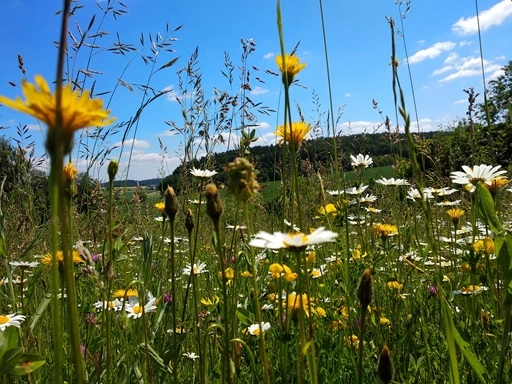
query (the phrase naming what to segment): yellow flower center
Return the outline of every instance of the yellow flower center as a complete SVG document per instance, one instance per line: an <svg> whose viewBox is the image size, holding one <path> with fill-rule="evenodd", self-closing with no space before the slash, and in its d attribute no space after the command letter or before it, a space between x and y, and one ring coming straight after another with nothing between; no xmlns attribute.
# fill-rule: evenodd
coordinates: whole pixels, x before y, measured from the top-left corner
<svg viewBox="0 0 512 384"><path fill-rule="evenodd" d="M142 306L138 305L135 306L131 309L133 309L133 313L137 314L142 313Z"/></svg>
<svg viewBox="0 0 512 384"><path fill-rule="evenodd" d="M3 324L4 324L9 322L9 317L4 315L0 315L0 325Z"/></svg>

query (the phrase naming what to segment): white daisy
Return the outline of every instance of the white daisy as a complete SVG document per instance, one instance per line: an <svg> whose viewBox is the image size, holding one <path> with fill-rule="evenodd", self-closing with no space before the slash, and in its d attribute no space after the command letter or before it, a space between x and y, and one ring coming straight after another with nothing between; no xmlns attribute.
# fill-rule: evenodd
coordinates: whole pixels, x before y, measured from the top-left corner
<svg viewBox="0 0 512 384"><path fill-rule="evenodd" d="M20 327L20 323L24 321L27 318L23 315L16 315L16 313L8 315L0 315L0 331L4 332L7 327L12 326L19 328Z"/></svg>
<svg viewBox="0 0 512 384"><path fill-rule="evenodd" d="M272 234L262 231L258 232L255 236L249 243L249 245L258 248L279 249L283 248L296 249L304 248L310 245L333 241L338 235L337 233L327 230L323 227L319 227L315 231L308 235L301 233L294 233L288 234L276 232Z"/></svg>
<svg viewBox="0 0 512 384"><path fill-rule="evenodd" d="M289 227L293 227L293 230L297 232L300 232L300 228L295 225L295 224L292 226L291 222L285 219L283 221L285 225L287 225Z"/></svg>
<svg viewBox="0 0 512 384"><path fill-rule="evenodd" d="M193 167L190 171L191 174L196 177L204 179L208 179L217 174L217 172L216 171L204 170L200 170Z"/></svg>
<svg viewBox="0 0 512 384"><path fill-rule="evenodd" d="M464 171L459 171L451 172L451 178L453 183L458 184L475 186L480 181L487 184L491 183L493 179L497 178L497 177L506 173L506 170L498 170L502 167L500 165L496 166L487 165L481 164L482 165L477 165L472 168L468 166L462 166Z"/></svg>
<svg viewBox="0 0 512 384"><path fill-rule="evenodd" d="M185 275L189 276L193 270L194 275L198 275L199 274L209 272L206 268L206 263L202 262L198 264L194 263L193 268L192 268L190 264L187 264L185 268L183 270L183 275Z"/></svg>
<svg viewBox="0 0 512 384"><path fill-rule="evenodd" d="M367 155L358 154L356 157L352 155L350 155L352 167L362 169L366 168L372 165L373 165L373 161L371 157Z"/></svg>
<svg viewBox="0 0 512 384"><path fill-rule="evenodd" d="M413 201L421 201L421 195L418 189L414 188L411 188L407 193L407 198ZM426 200L431 199L434 197L433 196L430 192L425 189L423 192L423 199Z"/></svg>
<svg viewBox="0 0 512 384"><path fill-rule="evenodd" d="M265 332L271 328L271 326L269 322L262 322L259 324L253 324L247 328L247 332L252 335L258 336L261 332Z"/></svg>
<svg viewBox="0 0 512 384"><path fill-rule="evenodd" d="M113 301L99 301L93 304L96 309L99 310L103 310L107 309L112 310L116 312L121 310L123 302L122 301L118 299L114 299Z"/></svg>
<svg viewBox="0 0 512 384"><path fill-rule="evenodd" d="M354 187L353 187L346 189L345 193L349 195L353 195L360 196L368 187L368 185L365 185L361 184L358 188Z"/></svg>
<svg viewBox="0 0 512 384"><path fill-rule="evenodd" d="M199 355L195 354L197 353L191 352L185 352L187 353L183 353L182 355L194 361L199 358Z"/></svg>
<svg viewBox="0 0 512 384"><path fill-rule="evenodd" d="M404 179L397 179L393 178L387 179L383 177L381 179L377 180L376 179L376 183L383 185L390 186L400 186L411 185Z"/></svg>
<svg viewBox="0 0 512 384"><path fill-rule="evenodd" d="M12 261L14 262L9 262L10 265L14 267L19 267L22 269L30 268L34 268L38 266L39 264L39 262L24 262Z"/></svg>
<svg viewBox="0 0 512 384"><path fill-rule="evenodd" d="M155 312L157 308L155 304L157 298L152 298L142 307L139 303L138 299L136 297L132 297L129 301L125 308L125 309L128 314L128 318L132 318L136 319L141 317L143 312L148 313Z"/></svg>
<svg viewBox="0 0 512 384"><path fill-rule="evenodd" d="M437 206L456 206L460 205L461 201L462 200L457 200L453 201L444 201L436 203Z"/></svg>
<svg viewBox="0 0 512 384"><path fill-rule="evenodd" d="M376 196L372 194L372 195L367 194L363 197L359 197L358 199L359 203L371 203L376 201L377 199L377 197Z"/></svg>
<svg viewBox="0 0 512 384"><path fill-rule="evenodd" d="M336 196L343 195L344 193L344 191L334 190L329 190L325 191L330 195L332 196Z"/></svg>

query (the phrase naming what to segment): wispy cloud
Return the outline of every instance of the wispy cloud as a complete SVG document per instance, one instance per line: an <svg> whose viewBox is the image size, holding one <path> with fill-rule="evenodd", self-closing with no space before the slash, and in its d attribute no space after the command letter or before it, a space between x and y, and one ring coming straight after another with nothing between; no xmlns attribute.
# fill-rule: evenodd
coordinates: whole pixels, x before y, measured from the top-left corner
<svg viewBox="0 0 512 384"><path fill-rule="evenodd" d="M276 55L273 52L269 52L267 53L262 57L265 59L270 59L274 57Z"/></svg>
<svg viewBox="0 0 512 384"><path fill-rule="evenodd" d="M263 87L256 86L251 90L250 94L256 96L265 94L269 92L268 89L262 88Z"/></svg>
<svg viewBox="0 0 512 384"><path fill-rule="evenodd" d="M509 0L503 0L490 8L480 13L479 18L480 30L484 31L494 26L499 26L506 20L512 17L512 2ZM474 34L478 32L478 24L476 15L468 18L461 17L457 22L452 25L452 31L463 36Z"/></svg>
<svg viewBox="0 0 512 384"><path fill-rule="evenodd" d="M412 64L421 62L427 59L432 59L438 57L442 53L446 51L450 51L456 47L456 43L449 41L444 42L438 42L427 48L419 51L412 55L409 59L409 63Z"/></svg>
<svg viewBox="0 0 512 384"><path fill-rule="evenodd" d="M123 143L120 141L114 144L114 146L122 147L121 146L127 147L131 147L133 142L133 146L134 148L143 149L148 148L151 146L149 142L145 140L133 139L128 139Z"/></svg>
<svg viewBox="0 0 512 384"><path fill-rule="evenodd" d="M453 64L434 71L433 75L439 75L453 70L453 72L439 80L440 83L447 82L459 78L478 76L481 76L481 59L478 57L473 57L463 57L450 60ZM496 63L492 61L484 59L484 68L486 75L487 73L488 80L495 78L502 72L502 65Z"/></svg>

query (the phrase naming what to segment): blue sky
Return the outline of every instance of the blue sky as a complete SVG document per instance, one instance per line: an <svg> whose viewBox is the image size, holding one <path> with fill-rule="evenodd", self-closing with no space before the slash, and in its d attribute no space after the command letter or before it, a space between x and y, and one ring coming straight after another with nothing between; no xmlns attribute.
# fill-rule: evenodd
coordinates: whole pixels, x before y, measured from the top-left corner
<svg viewBox="0 0 512 384"><path fill-rule="evenodd" d="M179 164L183 155L183 136L170 133L167 121L173 121L180 127L184 125L180 107L173 96L178 90L178 70L184 67L196 46L205 99L213 99L213 88L234 93L239 91L239 72L235 69L233 90L223 75L225 54L228 53L235 67L240 66L241 40L253 39L257 49L249 55L248 63L252 71L250 99L275 110L282 110L281 86L279 78L265 73L266 68L276 72L275 55L280 52L276 20L276 1L193 0L185 1L157 0L125 0L127 13L114 19L110 13L103 21L100 7L107 7L107 1L82 0L76 3L82 5L70 22L70 33L79 40L78 24L84 32L93 16L97 15L89 35L99 30L108 32L94 41L93 56L84 46L68 63L67 69L74 74L90 60L89 69L98 72L93 79L86 78L85 88L91 88L95 79L95 93L113 90L119 77L132 86L134 92L121 85L112 96L102 96L118 122L127 121L140 106L142 93L134 84L148 84L156 90L171 89L170 93L151 104L141 115L135 139L133 128L121 156L121 177L126 177L128 158L133 138L133 149L128 177L132 179L154 178L169 173ZM347 2L326 0L323 6L335 114L344 105L337 130L345 134L382 131L382 118L373 107L372 100L377 100L380 110L395 123L390 68L391 37L386 17L392 17L403 36L396 36L397 55L401 62L399 69L410 113L415 121L404 47L406 42L416 98L420 130L428 131L444 127L465 116L467 95L462 90L471 87L482 93L482 77L474 1L412 1L401 27L400 14L408 7L405 2L399 8L393 0L366 0ZM42 74L50 81L55 78L56 49L53 42L58 39L60 18L57 14L60 2L32 0L3 0L0 4L3 21L0 25L2 59L0 63L0 94L11 97L21 95L20 83L23 75L18 68L17 55L22 54L28 80L32 82L35 74ZM318 118L317 106L313 101L313 94L317 95L321 112L327 112L329 101L319 2L308 0L281 0L284 33L287 52L300 42L296 55L308 65L298 76L301 86L292 87L291 97L300 107L305 118L314 123ZM512 32L512 0L479 0L479 7L486 81L500 75L500 68L511 60ZM44 154L44 131L34 119L0 106L0 135L17 138L16 128L19 124L28 126L38 155ZM141 60L140 55L151 55L149 37L166 36L167 24L172 52L158 52L156 68L179 56L175 65L150 75L152 68ZM275 143L274 128L282 122L281 114L258 115L258 144ZM122 131L95 147L91 139L84 141L92 152L121 145ZM107 49L117 41L117 33L123 43L132 45L136 50L118 56ZM94 177L106 180L105 166L96 163L92 169ZM84 148L78 136L73 159L82 170L86 165L83 159L77 159L76 150ZM118 147L106 157L117 159L120 153ZM112 1L114 9L123 9L117 2ZM293 119L299 119L298 112L293 108ZM215 151L222 151L226 146L216 145ZM144 47L140 42L141 33L145 39ZM266 82L257 83L256 76ZM167 150L160 149L159 140ZM183 99L189 105L192 100Z"/></svg>

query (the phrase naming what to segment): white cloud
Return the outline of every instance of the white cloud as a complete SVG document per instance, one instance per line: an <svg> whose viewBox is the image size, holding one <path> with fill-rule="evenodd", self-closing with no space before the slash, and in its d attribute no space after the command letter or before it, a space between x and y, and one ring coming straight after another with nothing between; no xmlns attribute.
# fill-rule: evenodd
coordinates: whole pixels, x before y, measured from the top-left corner
<svg viewBox="0 0 512 384"><path fill-rule="evenodd" d="M479 18L480 30L484 31L494 26L499 26L506 20L512 17L512 2L509 0L503 0L492 7L480 13ZM478 32L478 25L476 16L466 18L462 17L452 25L452 31L462 36L474 34Z"/></svg>
<svg viewBox="0 0 512 384"><path fill-rule="evenodd" d="M454 105L463 104L467 103L468 102L467 98L465 99L456 100L455 102L453 102Z"/></svg>
<svg viewBox="0 0 512 384"><path fill-rule="evenodd" d="M129 140L125 140L124 144L120 141L114 144L114 146L119 146L120 148L123 144L124 146L125 147L131 147L133 142L133 147L136 148L143 149L151 147L150 143L145 140L133 139L127 139Z"/></svg>
<svg viewBox="0 0 512 384"><path fill-rule="evenodd" d="M417 52L409 58L409 63L412 64L421 62L427 59L431 59L435 58L445 51L449 51L456 47L456 43L449 41L444 42L438 42L427 48Z"/></svg>
<svg viewBox="0 0 512 384"><path fill-rule="evenodd" d="M170 85L166 87L165 86L164 91L168 91L166 94L166 100L172 102L177 102L178 98L182 100L183 99L192 97L192 93L190 92L184 93L186 94L181 94L174 90L172 85Z"/></svg>
<svg viewBox="0 0 512 384"><path fill-rule="evenodd" d="M432 76L436 76L449 71L453 69L454 68L450 65L448 65L436 70L432 73Z"/></svg>
<svg viewBox="0 0 512 384"><path fill-rule="evenodd" d="M268 89L263 88L258 86L255 87L255 88L251 90L250 94L256 96L266 94L268 91L269 93Z"/></svg>
<svg viewBox="0 0 512 384"><path fill-rule="evenodd" d="M274 57L276 55L272 52L270 52L266 53L263 57L265 59L269 59Z"/></svg>
<svg viewBox="0 0 512 384"><path fill-rule="evenodd" d="M458 78L478 76L481 76L482 72L481 65L481 59L478 57L463 57L458 59L453 62L453 69L455 72L451 73L438 81L441 83L450 81ZM489 80L499 75L501 70L502 66L491 61L484 59L484 65L485 73L489 75ZM440 72L437 70L437 74L446 72L447 71Z"/></svg>
<svg viewBox="0 0 512 384"><path fill-rule="evenodd" d="M383 127L383 122L369 121L354 121L350 122L345 122L337 125L337 130L338 134L347 135L357 134L364 133L375 133L379 131L383 132L382 131Z"/></svg>
<svg viewBox="0 0 512 384"><path fill-rule="evenodd" d="M347 98L351 97L351 93L348 92L343 95Z"/></svg>
<svg viewBox="0 0 512 384"><path fill-rule="evenodd" d="M473 42L471 41L466 40L459 42L459 45L460 47L467 46L471 45Z"/></svg>

